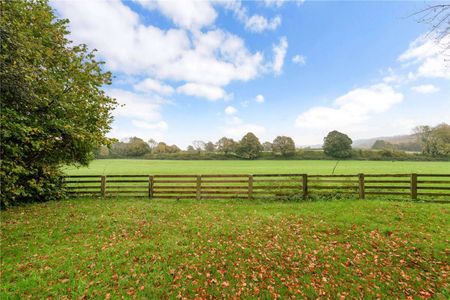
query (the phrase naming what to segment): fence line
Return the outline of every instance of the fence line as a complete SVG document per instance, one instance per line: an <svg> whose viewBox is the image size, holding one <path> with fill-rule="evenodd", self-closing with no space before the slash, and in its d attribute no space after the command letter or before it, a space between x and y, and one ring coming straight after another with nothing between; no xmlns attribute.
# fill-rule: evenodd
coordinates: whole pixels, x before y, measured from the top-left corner
<svg viewBox="0 0 450 300"><path fill-rule="evenodd" d="M74 196L93 195L104 197L119 195L166 199L238 199L291 198L296 197L304 199L316 195L331 195L336 194L353 195L361 199L365 199L374 195L406 196L411 200L428 199L450 201L450 174L365 174L361 173L354 175L319 175L297 174L215 174L193 175L180 174L176 175L79 175L65 176L63 180L70 194Z"/></svg>

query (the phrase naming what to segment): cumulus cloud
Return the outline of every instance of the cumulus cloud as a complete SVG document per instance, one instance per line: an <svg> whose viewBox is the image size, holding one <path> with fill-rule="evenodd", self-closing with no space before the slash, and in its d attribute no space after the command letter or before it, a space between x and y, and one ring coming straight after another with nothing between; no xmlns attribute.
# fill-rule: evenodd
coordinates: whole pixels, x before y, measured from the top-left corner
<svg viewBox="0 0 450 300"><path fill-rule="evenodd" d="M284 65L284 61L286 54L288 46L287 38L283 36L280 40L279 44L273 46L274 58L272 66L273 71L277 74L281 74L283 66Z"/></svg>
<svg viewBox="0 0 450 300"><path fill-rule="evenodd" d="M194 83L187 83L177 88L177 92L187 95L192 96L202 97L213 101L221 99L228 99L230 96L226 93L224 89L213 85L200 84Z"/></svg>
<svg viewBox="0 0 450 300"><path fill-rule="evenodd" d="M302 55L296 55L292 58L292 62L299 65L305 65L306 63L306 57Z"/></svg>
<svg viewBox="0 0 450 300"><path fill-rule="evenodd" d="M217 16L216 12L212 5L209 1L187 0L179 1L175 3L172 1L156 0L158 1L150 0L135 0L145 8L152 10L158 10L165 16L171 19L176 26L192 30L197 30L213 24Z"/></svg>
<svg viewBox="0 0 450 300"><path fill-rule="evenodd" d="M394 105L403 101L403 94L396 92L391 86L384 84L377 84L366 88L358 88L351 91L342 96L338 97L333 103L333 107L322 106L314 107L298 116L295 123L297 127L319 129L345 129L347 130L353 126L359 126L376 114L386 111Z"/></svg>
<svg viewBox="0 0 450 300"><path fill-rule="evenodd" d="M108 95L116 99L120 105L113 112L114 116L118 116L154 122L154 121L158 121L161 119L160 108L161 110L161 105L167 102L166 100L160 97L155 95L149 96L136 93L120 89L108 89L107 92Z"/></svg>
<svg viewBox="0 0 450 300"><path fill-rule="evenodd" d="M304 0L264 0L265 5L269 7L276 7L278 8L282 6L287 2L292 2L298 4L296 5L300 5L304 3Z"/></svg>
<svg viewBox="0 0 450 300"><path fill-rule="evenodd" d="M410 89L412 90L419 93L424 94L429 94L438 92L440 89L437 87L431 84L425 84L423 85L414 86Z"/></svg>
<svg viewBox="0 0 450 300"><path fill-rule="evenodd" d="M245 27L249 30L255 32L262 32L266 30L275 30L281 23L281 17L277 16L270 20L260 15L254 15L250 17L245 21Z"/></svg>
<svg viewBox="0 0 450 300"><path fill-rule="evenodd" d="M264 96L260 94L255 97L255 101L259 103L263 103L265 100Z"/></svg>
<svg viewBox="0 0 450 300"><path fill-rule="evenodd" d="M260 52L250 52L241 38L228 32L218 29L203 32L198 30L188 33L185 28L163 30L155 26L142 24L138 15L120 1L111 1L55 1L51 3L62 16L70 19L71 39L78 43L86 43L91 47L99 50L99 56L105 60L107 68L112 71L132 75L146 76L159 81L168 80L214 86L218 88L224 87L232 81L245 81L253 79L264 72L264 58ZM199 5L200 1L194 1L194 10ZM185 24L207 24L190 21Z"/></svg>
<svg viewBox="0 0 450 300"><path fill-rule="evenodd" d="M403 63L417 66L416 71L412 73L413 77L418 78L441 78L450 79L450 70L449 63L446 58L450 53L450 49L444 49L436 43L432 37L422 35L412 42L407 50L398 57L398 60ZM450 36L448 36L444 39L443 44L447 44L450 43Z"/></svg>
<svg viewBox="0 0 450 300"><path fill-rule="evenodd" d="M169 85L164 84L159 81L149 78L146 79L134 85L133 87L136 91L147 92L153 92L164 95L169 95L173 93L174 89Z"/></svg>
<svg viewBox="0 0 450 300"><path fill-rule="evenodd" d="M232 115L236 113L237 111L237 109L235 107L231 106L227 106L225 109L225 113L228 115Z"/></svg>
<svg viewBox="0 0 450 300"><path fill-rule="evenodd" d="M153 123L139 120L132 120L132 124L137 127L140 128L154 130L166 130L168 129L168 125L165 121L161 121Z"/></svg>

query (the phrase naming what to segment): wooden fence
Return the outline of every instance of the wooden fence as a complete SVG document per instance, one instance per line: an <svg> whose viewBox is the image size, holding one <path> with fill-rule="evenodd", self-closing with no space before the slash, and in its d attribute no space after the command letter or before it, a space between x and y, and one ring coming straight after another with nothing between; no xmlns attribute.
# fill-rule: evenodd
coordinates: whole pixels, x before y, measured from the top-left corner
<svg viewBox="0 0 450 300"><path fill-rule="evenodd" d="M317 195L334 195L338 194L356 196L360 199L378 195L395 196L417 200L437 200L450 201L450 174L373 174L339 175L278 174L255 174L251 175L237 174L230 174L212 175L85 175L67 176L63 179L70 194L74 196L95 195L103 197L114 196L128 196L167 199L264 199L299 198L303 199Z"/></svg>

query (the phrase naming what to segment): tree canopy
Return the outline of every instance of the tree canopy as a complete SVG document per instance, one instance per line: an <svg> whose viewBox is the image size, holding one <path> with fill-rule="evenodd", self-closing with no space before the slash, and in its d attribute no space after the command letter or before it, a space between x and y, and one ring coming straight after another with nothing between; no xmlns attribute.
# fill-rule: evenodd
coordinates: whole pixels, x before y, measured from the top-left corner
<svg viewBox="0 0 450 300"><path fill-rule="evenodd" d="M335 130L328 133L328 134L324 139L323 149L325 154L335 158L349 158L352 154L352 146L351 148L352 141L347 135Z"/></svg>
<svg viewBox="0 0 450 300"><path fill-rule="evenodd" d="M274 139L274 140L272 144L272 151L277 154L281 154L283 156L287 156L295 154L295 144L292 138L291 137L283 136L279 136Z"/></svg>
<svg viewBox="0 0 450 300"><path fill-rule="evenodd" d="M259 140L253 133L249 132L241 139L237 147L237 155L238 155L243 158L248 159L253 159L257 158L260 154L262 150L262 145L261 145Z"/></svg>
<svg viewBox="0 0 450 300"><path fill-rule="evenodd" d="M1 1L2 15L0 22L1 51L0 56L1 142L0 154L2 158L1 175L2 186L1 193L1 204L6 205L20 201L41 201L61 197L57 176L60 166L67 164L79 164L86 165L92 158L95 150L109 142L105 135L109 130L112 119L111 112L116 104L115 100L106 95L102 87L111 82L111 74L102 70L101 63L96 60L94 52L90 52L86 45L74 45L68 39L67 20L57 19L46 1Z"/></svg>

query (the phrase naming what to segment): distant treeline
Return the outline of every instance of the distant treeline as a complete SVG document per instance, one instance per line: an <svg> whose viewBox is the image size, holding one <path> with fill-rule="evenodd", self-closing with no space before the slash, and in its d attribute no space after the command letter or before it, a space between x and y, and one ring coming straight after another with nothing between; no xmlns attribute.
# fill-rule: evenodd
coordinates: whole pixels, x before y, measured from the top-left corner
<svg viewBox="0 0 450 300"><path fill-rule="evenodd" d="M212 160L245 159L314 159L322 160L329 159L391 160L450 160L450 126L444 123L435 127L425 126L419 126L415 130L418 142L401 143L395 144L382 140L377 140L370 149L355 149L351 148L352 141L347 135L334 130L324 137L323 149L297 148L292 138L285 136L278 136L271 142L260 143L259 139L252 133L247 133L239 142L225 136L216 142L193 141L184 151L176 145L169 145L164 142L157 142L151 139L147 142L140 138L134 137L105 146L100 147L95 154L97 158L126 158L195 160L199 159Z"/></svg>

